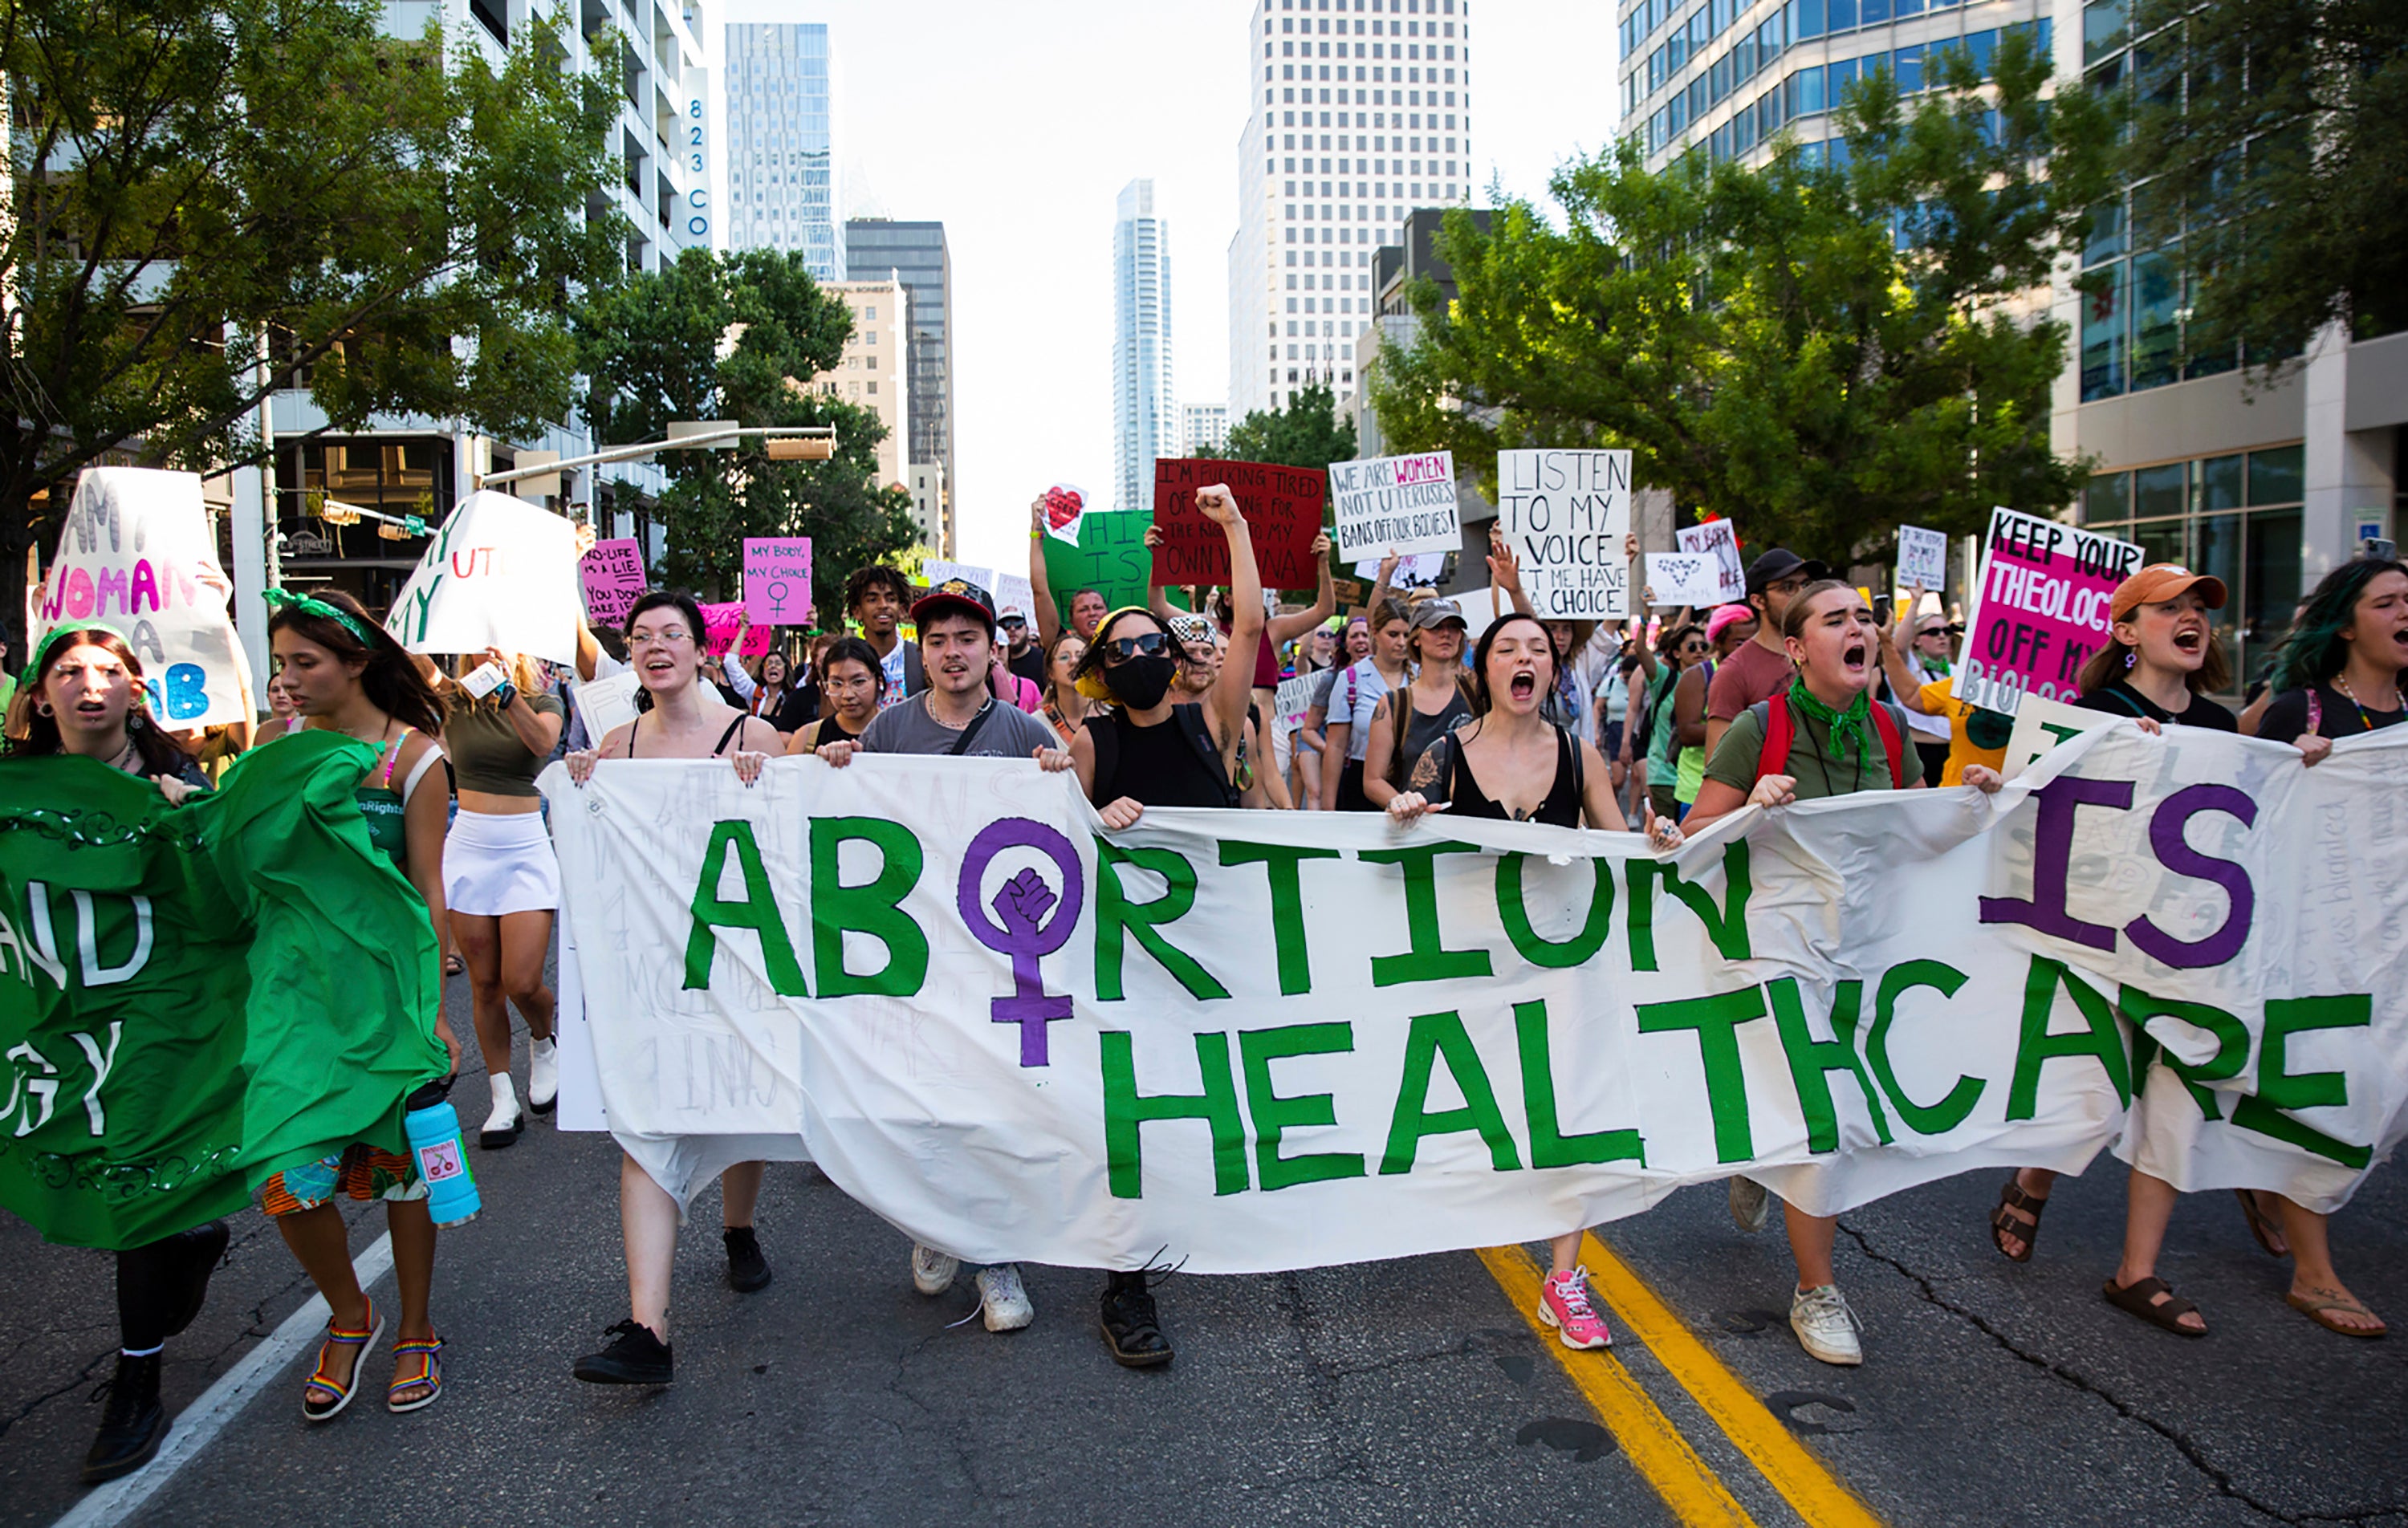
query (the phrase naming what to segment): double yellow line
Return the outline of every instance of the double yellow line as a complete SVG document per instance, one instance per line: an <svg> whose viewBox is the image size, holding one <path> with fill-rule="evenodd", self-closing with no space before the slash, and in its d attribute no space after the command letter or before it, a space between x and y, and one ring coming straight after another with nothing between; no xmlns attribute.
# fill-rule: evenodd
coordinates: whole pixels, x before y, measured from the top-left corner
<svg viewBox="0 0 2408 1528"><path fill-rule="evenodd" d="M1880 1520L1737 1378L1638 1274L1592 1235L1584 1235L1581 1249L1596 1292L1620 1321L1624 1334L1641 1342L1809 1528L1881 1528ZM1631 1463L1682 1523L1692 1528L1755 1528L1755 1520L1622 1364L1606 1354L1566 1349L1536 1315L1542 1271L1521 1247L1482 1249L1479 1255L1516 1309L1595 1409Z"/></svg>

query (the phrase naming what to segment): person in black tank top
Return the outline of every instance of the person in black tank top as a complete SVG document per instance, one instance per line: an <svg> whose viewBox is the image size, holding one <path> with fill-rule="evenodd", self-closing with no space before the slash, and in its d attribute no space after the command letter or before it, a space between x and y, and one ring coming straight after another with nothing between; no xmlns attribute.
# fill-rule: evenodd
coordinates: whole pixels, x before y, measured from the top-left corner
<svg viewBox="0 0 2408 1528"><path fill-rule="evenodd" d="M1558 827L1627 831L1603 760L1595 747L1542 717L1541 708L1554 689L1555 659L1550 635L1535 617L1512 612L1484 632L1473 661L1474 718L1439 738L1413 764L1404 787L1386 806L1391 821L1404 826L1440 808L1460 817L1535 822ZM1552 1239L1553 1267L1542 1285L1538 1314L1568 1348L1589 1349L1610 1347L1612 1337L1576 1258L1583 1231L1574 1229ZM1680 830L1651 816L1651 842L1660 849L1678 845Z"/></svg>
<svg viewBox="0 0 2408 1528"><path fill-rule="evenodd" d="M1115 707L1106 718L1090 720L1071 741L1071 755L1082 787L1099 811L1105 829L1116 832L1136 824L1147 806L1237 807L1233 779L1235 757L1243 731L1253 676L1250 664L1226 663L1204 704L1182 706L1170 691L1182 649L1165 622L1149 609L1125 607L1107 616L1078 669L1080 693ZM1144 1271L1112 1271L1101 1298L1101 1325L1113 1359L1129 1367L1154 1367L1170 1363L1174 1351L1162 1331ZM1232 653L1254 653L1264 623L1261 588L1250 532L1233 495L1224 484L1197 490L1197 509L1224 529L1228 548L1233 626L1228 637Z"/></svg>

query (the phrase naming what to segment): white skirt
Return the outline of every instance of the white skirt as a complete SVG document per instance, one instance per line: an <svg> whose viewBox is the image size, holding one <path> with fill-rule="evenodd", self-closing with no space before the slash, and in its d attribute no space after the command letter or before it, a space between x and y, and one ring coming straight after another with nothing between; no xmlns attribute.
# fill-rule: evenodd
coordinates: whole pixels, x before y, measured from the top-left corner
<svg viewBox="0 0 2408 1528"><path fill-rule="evenodd" d="M519 814L490 814L460 809L446 835L443 863L445 898L450 911L484 916L557 908L561 896L557 859L540 811Z"/></svg>

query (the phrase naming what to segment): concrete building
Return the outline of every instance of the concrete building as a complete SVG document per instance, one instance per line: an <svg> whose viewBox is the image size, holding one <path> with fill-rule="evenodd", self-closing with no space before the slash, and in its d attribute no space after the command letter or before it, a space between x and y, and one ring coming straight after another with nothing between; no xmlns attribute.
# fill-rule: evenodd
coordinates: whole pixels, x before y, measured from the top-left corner
<svg viewBox="0 0 2408 1528"><path fill-rule="evenodd" d="M935 484L944 500L944 524L952 525L951 505L956 483L953 434L950 260L944 227L939 221L851 220L845 226L848 266L854 278L867 279L893 274L902 281L908 297L909 330L907 368L911 435L908 460L917 464L937 464L942 470Z"/></svg>
<svg viewBox="0 0 2408 1528"><path fill-rule="evenodd" d="M1119 195L1114 227L1112 273L1114 325L1111 356L1116 508L1146 508L1153 504L1154 461L1176 452L1179 425L1173 404L1170 276L1167 224L1155 212L1153 181L1142 179L1131 181Z"/></svg>
<svg viewBox="0 0 2408 1528"><path fill-rule="evenodd" d="M918 528L918 539L940 561L954 561L956 539L945 478L945 470L941 463L922 462L910 464L908 485L911 495L913 518Z"/></svg>
<svg viewBox="0 0 2408 1528"><path fill-rule="evenodd" d="M853 314L853 329L837 369L815 377L810 384L825 393L871 409L887 429L877 449L877 486L908 485L911 423L907 367L908 293L900 279L891 275L882 279L827 283L825 290L844 301Z"/></svg>
<svg viewBox="0 0 2408 1528"><path fill-rule="evenodd" d="M1180 455L1193 457L1208 450L1216 453L1226 450L1230 432L1229 411L1226 405L1188 403L1181 407Z"/></svg>
<svg viewBox="0 0 2408 1528"><path fill-rule="evenodd" d="M1284 407L1295 387L1316 378L1330 383L1344 407L1354 392L1354 343L1373 314L1372 253L1379 245L1396 243L1399 226L1413 208L1469 205L1472 197L1469 0L1256 0L1247 26L1248 68L1260 67L1262 102L1250 112L1240 140L1240 221L1228 251L1230 360L1229 404L1233 419Z"/></svg>
<svg viewBox="0 0 2408 1528"><path fill-rule="evenodd" d="M724 27L724 84L728 135L726 248L799 250L813 277L824 283L845 280L848 271L834 143L835 81L828 29L824 23L746 23Z"/></svg>

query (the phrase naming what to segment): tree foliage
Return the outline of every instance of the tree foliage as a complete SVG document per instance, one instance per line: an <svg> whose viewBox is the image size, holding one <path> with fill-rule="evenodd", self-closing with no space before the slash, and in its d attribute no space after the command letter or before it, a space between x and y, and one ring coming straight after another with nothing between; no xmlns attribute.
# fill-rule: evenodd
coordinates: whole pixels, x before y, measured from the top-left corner
<svg viewBox="0 0 2408 1528"><path fill-rule="evenodd" d="M334 430L356 429L380 411L459 419L496 436L525 437L572 407L573 353L564 313L572 284L608 279L624 261L620 221L587 217L587 199L620 174L610 142L618 98L614 70L566 74L558 31L532 22L497 71L476 47L384 36L380 0L0 0L0 56L13 111L10 219L0 229L0 280L14 298L0 313L7 346L0 361L0 550L18 550L45 533L31 499L113 450L133 449L147 462L212 470L256 460L263 340L274 360L273 386L306 385Z"/></svg>
<svg viewBox="0 0 2408 1528"><path fill-rule="evenodd" d="M875 413L808 386L813 376L838 368L853 321L845 303L818 288L798 254L754 249L729 255L690 249L658 273L636 276L584 301L576 317L583 369L593 381L585 410L600 442L618 443L660 438L672 420L732 419L746 427L825 424L836 427L837 455L826 462L772 462L757 440L726 450L671 450L661 457L670 483L661 504L667 529L666 579L676 584L734 594L740 585L742 540L748 536L810 536L813 542L814 607L824 625L841 612L841 585L853 570L909 547L915 536L907 489L876 483L876 446L887 432Z"/></svg>
<svg viewBox="0 0 2408 1528"><path fill-rule="evenodd" d="M1490 473L1499 448L1551 445L1631 449L1639 481L1670 489L1682 511L1727 514L1754 545L1779 544L1842 564L1885 554L1898 522L1957 533L1978 530L1994 504L2042 511L2069 503L2085 473L2049 451L2049 393L2068 351L2066 328L2044 314L2051 266L2107 185L2113 115L2086 91L2067 87L2047 101L2048 65L2022 31L2003 35L1985 82L1962 52L1950 55L1940 88L1908 108L1885 71L1853 86L1842 119L1846 150L1839 166L1812 164L1785 139L1760 171L1690 154L1659 174L1646 171L1631 140L1559 171L1551 187L1564 227L1526 203L1507 202L1484 234L1466 215L1450 214L1439 242L1459 291L1449 304L1426 281L1413 293L1421 332L1413 345L1383 352L1367 381L1385 435L1405 450L1452 448L1460 465Z"/></svg>
<svg viewBox="0 0 2408 1528"><path fill-rule="evenodd" d="M2384 0L2137 0L2132 20L2135 127L2126 168L2137 181L2132 206L2139 245L2174 248L2192 286L2186 341L2193 354L2239 354L2261 368L2300 354L2321 326L2336 320L2364 337L2408 324L2408 5Z"/></svg>
<svg viewBox="0 0 2408 1528"><path fill-rule="evenodd" d="M1231 428L1226 449L1211 454L1230 460L1254 462L1319 470L1332 462L1353 459L1356 446L1354 425L1338 415L1333 392L1326 381L1315 381L1292 391L1285 408L1252 411Z"/></svg>

